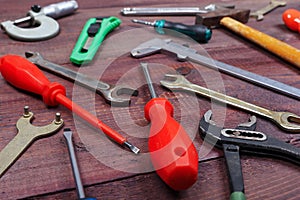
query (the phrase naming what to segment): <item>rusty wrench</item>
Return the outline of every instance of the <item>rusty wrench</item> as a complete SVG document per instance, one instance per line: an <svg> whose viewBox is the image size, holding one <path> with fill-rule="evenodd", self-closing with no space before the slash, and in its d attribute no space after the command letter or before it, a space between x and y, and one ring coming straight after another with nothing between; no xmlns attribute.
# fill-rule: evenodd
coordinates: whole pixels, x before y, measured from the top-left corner
<svg viewBox="0 0 300 200"><path fill-rule="evenodd" d="M124 106L129 105L130 101L130 96L126 96L128 95L138 96L138 91L132 88L119 85L120 86L114 86L98 80L93 79L85 75L51 62L43 58L40 53L36 52L26 52L25 55L28 60L35 64L42 69L63 77L80 85L97 93L101 95L105 98L106 102L113 106ZM125 96L118 96L123 94L128 94Z"/></svg>

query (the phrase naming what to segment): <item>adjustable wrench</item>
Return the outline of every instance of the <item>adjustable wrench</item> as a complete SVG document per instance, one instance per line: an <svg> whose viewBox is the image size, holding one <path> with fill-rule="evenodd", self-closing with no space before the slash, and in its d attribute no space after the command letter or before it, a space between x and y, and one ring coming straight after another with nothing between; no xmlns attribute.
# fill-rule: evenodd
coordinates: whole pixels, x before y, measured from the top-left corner
<svg viewBox="0 0 300 200"><path fill-rule="evenodd" d="M131 55L136 58L141 58L161 51L162 50L176 54L178 59L183 61L188 60L198 63L210 68L214 69L243 80L254 83L258 85L297 99L300 99L300 89L296 88L274 80L244 70L210 58L206 57L202 55L198 54L196 50L182 45L171 41L172 40L164 40L157 38L155 38L140 45L131 51Z"/></svg>
<svg viewBox="0 0 300 200"><path fill-rule="evenodd" d="M111 85L101 81L93 79L85 75L69 69L58 65L49 61L44 59L38 52L26 52L25 55L28 60L35 64L42 69L61 76L82 86L101 95L105 98L106 102L114 106L124 106L129 105L130 101L130 95L136 96L138 95L138 91L132 88L123 86L117 86ZM125 96L118 96L122 94L128 94Z"/></svg>

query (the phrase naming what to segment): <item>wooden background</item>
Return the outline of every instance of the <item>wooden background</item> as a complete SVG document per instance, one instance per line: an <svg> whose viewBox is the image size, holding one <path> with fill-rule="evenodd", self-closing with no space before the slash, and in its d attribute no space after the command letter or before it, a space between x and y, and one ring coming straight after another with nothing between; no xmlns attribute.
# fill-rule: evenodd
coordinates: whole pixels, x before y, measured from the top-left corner
<svg viewBox="0 0 300 200"><path fill-rule="evenodd" d="M150 97L142 74L138 66L141 61L150 63L151 73L156 83L163 78L164 73L171 72L181 67L189 68L192 72L186 76L192 82L222 91L230 95L275 111L287 111L300 114L299 101L226 75L218 73L192 63L176 61L174 55L160 54L141 59L135 59L130 56L130 50L146 39L156 37L166 38L170 37L182 43L189 43L194 48L209 55L213 58L241 68L279 81L300 88L299 69L240 37L223 28L213 30L213 38L206 44L198 44L176 37L159 35L151 28L131 23L132 18L118 14L123 7L180 6L204 6L212 2L207 0L199 1L154 0L142 1L104 1L78 0L79 8L75 14L58 20L61 30L58 36L49 40L37 42L23 42L12 40L5 33L0 33L0 55L13 54L24 56L25 51L37 51L50 61L81 72L109 83L123 83L139 89L139 97L133 97L130 107L112 108L104 102L102 97L49 73L45 72L50 81L59 82L67 88L67 96L85 108L96 113L101 120L127 137L132 143L141 148L141 154L137 156L121 148L110 141L99 131L92 129L85 123L73 116L72 112L61 106L50 108L45 106L40 97L15 89L0 77L0 150L17 134L15 124L23 112L23 107L27 104L35 115L34 125L41 125L49 123L57 112L61 113L67 127L71 128L74 134L75 147L86 195L100 199L206 199L219 200L228 199L230 195L225 163L221 151L203 145L197 130L200 118L208 109L213 109L218 123L233 128L239 123L247 121L251 114L230 107L224 107L204 98L185 93L173 93L155 84L156 91L161 96L168 97L175 107L175 118L181 122L192 138L200 154L198 182L186 191L174 192L164 184L152 169L147 147L148 124L143 115L143 108ZM0 179L0 199L77 199L67 147L61 131L52 136L35 141L5 174ZM278 159L241 155L246 195L248 199L300 199L299 166ZM121 26L110 34L99 50L93 63L78 68L70 63L69 57L84 23L91 17L111 15L119 17L122 21ZM281 19L282 12L288 8L300 9L299 2L288 0L288 4L266 15L264 20L260 22L250 18L248 25L279 39L295 47L300 49L299 34L287 30ZM0 0L0 21L12 20L24 17L31 5L36 4L37 1L29 0L21 2L17 1ZM299 134L290 134L279 129L274 123L258 116L257 129L299 147ZM217 0L214 2L233 4L238 8L258 9L268 4L269 0L246 0L226 1ZM169 20L190 24L194 23L196 17L187 16L183 17L163 17ZM54 2L50 0L38 1L43 7ZM153 21L162 17L134 17Z"/></svg>

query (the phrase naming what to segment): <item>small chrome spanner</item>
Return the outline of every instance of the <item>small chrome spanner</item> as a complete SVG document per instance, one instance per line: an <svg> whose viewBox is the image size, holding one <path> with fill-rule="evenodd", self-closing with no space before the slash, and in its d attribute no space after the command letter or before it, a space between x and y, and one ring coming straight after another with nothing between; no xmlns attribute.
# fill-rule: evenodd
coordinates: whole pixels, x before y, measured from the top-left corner
<svg viewBox="0 0 300 200"><path fill-rule="evenodd" d="M300 117L292 113L288 112L280 112L272 111L244 101L217 92L200 86L195 84L190 83L184 76L180 75L176 75L166 74L165 77L174 79L170 81L166 80L160 81L161 85L169 89L178 90L184 90L197 93L201 95L235 107L243 109L270 119L275 122L278 126L287 131L294 132L300 132Z"/></svg>

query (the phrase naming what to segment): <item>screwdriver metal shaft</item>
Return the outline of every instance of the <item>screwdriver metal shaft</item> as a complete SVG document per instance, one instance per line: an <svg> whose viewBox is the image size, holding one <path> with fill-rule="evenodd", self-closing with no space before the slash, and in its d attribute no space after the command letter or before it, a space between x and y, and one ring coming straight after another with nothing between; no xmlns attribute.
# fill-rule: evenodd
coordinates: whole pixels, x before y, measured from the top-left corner
<svg viewBox="0 0 300 200"><path fill-rule="evenodd" d="M72 132L69 128L65 128L64 130L64 134L63 134L66 140L69 152L70 159L71 161L72 169L76 185L76 186L78 197L81 200L96 200L96 198L92 198L90 197L86 198L85 195L83 187L79 170L76 157L72 140Z"/></svg>

